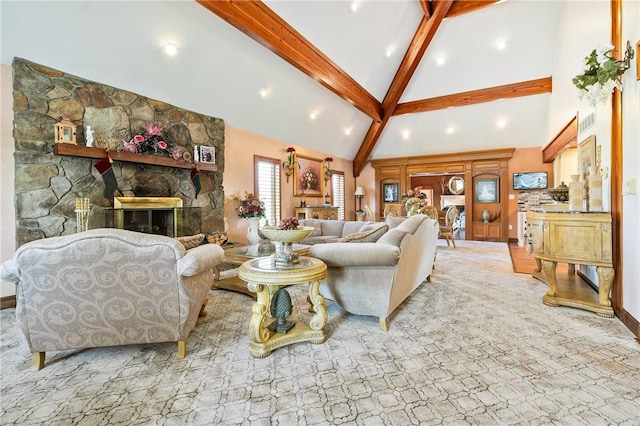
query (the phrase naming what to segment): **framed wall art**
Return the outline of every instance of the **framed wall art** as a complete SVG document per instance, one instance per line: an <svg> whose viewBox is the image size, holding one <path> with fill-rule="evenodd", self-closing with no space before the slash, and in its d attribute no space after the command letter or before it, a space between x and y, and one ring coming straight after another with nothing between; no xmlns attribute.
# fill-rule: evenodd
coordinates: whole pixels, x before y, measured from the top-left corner
<svg viewBox="0 0 640 426"><path fill-rule="evenodd" d="M598 174L596 170L596 139L595 135L590 135L578 145L578 154L579 168L580 180L585 183L586 177L592 168L591 173Z"/></svg>
<svg viewBox="0 0 640 426"><path fill-rule="evenodd" d="M199 148L200 152L199 161L205 163L215 163L215 147L211 146L200 146Z"/></svg>
<svg viewBox="0 0 640 426"><path fill-rule="evenodd" d="M475 202L480 203L495 203L499 202L499 189L498 178L475 178L474 180L475 186L474 190L475 198Z"/></svg>
<svg viewBox="0 0 640 426"><path fill-rule="evenodd" d="M294 167L294 196L317 197L322 197L324 194L324 178L323 173L322 160L295 154L295 161L300 167Z"/></svg>
<svg viewBox="0 0 640 426"><path fill-rule="evenodd" d="M399 183L383 183L383 199L385 203L395 203L399 201L399 195L398 197L399 187Z"/></svg>

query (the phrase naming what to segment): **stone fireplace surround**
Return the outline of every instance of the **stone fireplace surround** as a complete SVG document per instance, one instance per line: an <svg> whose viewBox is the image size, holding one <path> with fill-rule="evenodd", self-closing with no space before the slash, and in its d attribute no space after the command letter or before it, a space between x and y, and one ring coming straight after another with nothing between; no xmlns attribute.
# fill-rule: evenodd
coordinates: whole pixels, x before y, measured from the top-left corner
<svg viewBox="0 0 640 426"><path fill-rule="evenodd" d="M168 138L192 153L194 145L215 146L217 172L200 171L201 191L196 199L189 169L114 161L112 166L120 189L114 195L133 196L180 197L185 207L201 207L202 232L211 232L223 228L224 194L223 190L224 152L224 120L193 112L130 92L87 80L15 57L13 63L13 92L14 106L16 239L18 246L33 240L72 233L76 231L75 197L90 198L92 206L89 221L89 228L104 227L104 211L112 207L113 199L103 197L104 184L101 176L93 166L96 160L53 154L54 125L60 116L68 118L77 126L78 145L84 145L84 130L88 124L94 131L94 138L106 138L111 150L117 150L122 139L128 140L149 122L160 125Z"/></svg>

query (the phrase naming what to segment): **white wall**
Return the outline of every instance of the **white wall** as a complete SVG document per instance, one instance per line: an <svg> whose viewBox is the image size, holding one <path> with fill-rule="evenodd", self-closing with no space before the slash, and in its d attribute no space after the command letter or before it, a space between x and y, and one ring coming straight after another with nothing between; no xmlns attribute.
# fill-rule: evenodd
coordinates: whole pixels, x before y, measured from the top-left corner
<svg viewBox="0 0 640 426"><path fill-rule="evenodd" d="M550 101L548 136L552 138L571 118L578 111L578 120L594 110L585 100L580 100L571 79L581 71L583 58L596 47L609 44L611 39L611 13L609 1L565 2L556 55L556 62L553 73L553 91ZM624 195L623 200L623 269L615 272L623 274L623 308L636 319L640 319L640 272L638 264L640 257L640 203L638 195ZM624 76L623 109L623 181L638 177L640 154L638 146L640 142L640 85L636 79L635 63ZM601 166L611 168L611 100L596 106L596 124L577 136L579 143L592 134L596 135L596 144L601 147ZM623 1L623 41L632 40L634 44L640 37L640 3L636 1ZM610 176L603 179L603 205L606 211L611 210L611 181ZM587 268L583 271L597 284L597 277L593 268Z"/></svg>
<svg viewBox="0 0 640 426"><path fill-rule="evenodd" d="M14 159L14 140L12 135L13 127L12 74L11 66L0 64L0 263L12 257L15 250L15 219L14 196L14 178L15 174ZM0 298L16 294L14 283L0 282Z"/></svg>

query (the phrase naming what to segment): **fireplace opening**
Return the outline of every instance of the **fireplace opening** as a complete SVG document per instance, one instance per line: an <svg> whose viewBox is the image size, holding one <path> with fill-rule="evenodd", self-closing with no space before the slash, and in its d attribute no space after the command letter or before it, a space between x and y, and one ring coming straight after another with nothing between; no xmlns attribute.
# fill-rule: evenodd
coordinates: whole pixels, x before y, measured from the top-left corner
<svg viewBox="0 0 640 426"><path fill-rule="evenodd" d="M201 207L183 207L183 202L181 198L173 197L114 197L114 208L105 210L105 226L115 228L147 233L165 235L171 237L193 235L201 232Z"/></svg>

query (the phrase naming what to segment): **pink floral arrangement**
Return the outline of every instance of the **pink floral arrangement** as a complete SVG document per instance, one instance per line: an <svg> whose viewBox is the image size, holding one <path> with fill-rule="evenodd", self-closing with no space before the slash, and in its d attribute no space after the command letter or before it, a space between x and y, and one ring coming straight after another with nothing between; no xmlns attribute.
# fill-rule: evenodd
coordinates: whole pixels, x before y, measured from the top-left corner
<svg viewBox="0 0 640 426"><path fill-rule="evenodd" d="M149 123L146 128L141 130L128 141L122 139L122 144L125 149L131 152L149 155L158 155L170 157L178 160L181 156L181 148L175 148L173 142L163 136L163 129L157 125Z"/></svg>
<svg viewBox="0 0 640 426"><path fill-rule="evenodd" d="M239 205L236 210L241 218L252 218L250 217L265 218L265 207L263 202L258 199L254 194L245 192L245 197L241 198L237 195L233 197L235 201L239 203Z"/></svg>
<svg viewBox="0 0 640 426"><path fill-rule="evenodd" d="M280 221L278 227L279 230L294 230L298 228L299 226L299 220L294 217L290 217L292 218L285 218Z"/></svg>

